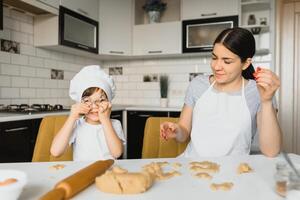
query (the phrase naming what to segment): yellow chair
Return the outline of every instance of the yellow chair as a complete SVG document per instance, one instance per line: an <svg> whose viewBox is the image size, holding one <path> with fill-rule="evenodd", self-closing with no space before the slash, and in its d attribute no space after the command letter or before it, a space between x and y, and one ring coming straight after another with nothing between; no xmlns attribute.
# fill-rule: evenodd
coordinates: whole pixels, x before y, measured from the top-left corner
<svg viewBox="0 0 300 200"><path fill-rule="evenodd" d="M166 141L160 137L160 124L166 121L173 122L177 122L179 118L161 117L149 117L146 122L144 134L143 145L142 154L142 158L166 158L175 157L181 154L185 149L189 141L187 141L184 143L179 143L174 139L173 139Z"/></svg>
<svg viewBox="0 0 300 200"><path fill-rule="evenodd" d="M61 116L52 116L44 117L41 122L39 129L32 159L32 162L38 162L59 161L69 161L73 160L72 155L72 148L73 147L69 146L64 154L59 157L55 157L51 155L50 150L51 144L54 137L63 125L65 122L68 116L64 115L59 115Z"/></svg>

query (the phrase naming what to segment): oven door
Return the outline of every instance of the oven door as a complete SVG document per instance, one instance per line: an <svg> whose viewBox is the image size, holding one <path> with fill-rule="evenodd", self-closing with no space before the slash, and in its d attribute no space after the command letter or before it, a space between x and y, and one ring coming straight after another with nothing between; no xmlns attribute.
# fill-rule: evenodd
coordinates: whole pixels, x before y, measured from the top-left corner
<svg viewBox="0 0 300 200"><path fill-rule="evenodd" d="M238 16L229 16L227 17L210 18L202 19L190 20L186 20L182 22L182 31L183 29L182 36L183 36L182 41L182 53L189 53L202 52L211 51L213 47L213 43L219 33L225 29L239 26L238 25Z"/></svg>
<svg viewBox="0 0 300 200"><path fill-rule="evenodd" d="M98 22L82 15L66 8L60 5L59 12L59 40L61 45L63 45L80 49L95 53L98 53L98 35L99 37L98 30Z"/></svg>

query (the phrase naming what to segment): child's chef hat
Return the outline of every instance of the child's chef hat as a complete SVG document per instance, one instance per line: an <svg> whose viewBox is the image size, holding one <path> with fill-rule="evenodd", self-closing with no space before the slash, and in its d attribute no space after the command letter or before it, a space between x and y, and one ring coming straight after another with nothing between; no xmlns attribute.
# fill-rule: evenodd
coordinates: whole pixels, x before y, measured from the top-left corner
<svg viewBox="0 0 300 200"><path fill-rule="evenodd" d="M109 101L110 101L114 98L115 92L115 85L112 78L106 73L101 68L100 66L96 65L91 65L83 68L76 74L70 82L70 87L69 94L72 99L77 102L80 102L82 97L83 92L87 89L91 87L96 87L100 88L105 92L107 96Z"/></svg>

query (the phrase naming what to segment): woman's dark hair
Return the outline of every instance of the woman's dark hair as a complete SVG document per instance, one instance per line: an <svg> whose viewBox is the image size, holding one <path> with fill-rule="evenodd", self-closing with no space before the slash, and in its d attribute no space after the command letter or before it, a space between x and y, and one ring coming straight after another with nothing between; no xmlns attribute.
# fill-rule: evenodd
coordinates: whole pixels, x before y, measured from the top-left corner
<svg viewBox="0 0 300 200"><path fill-rule="evenodd" d="M217 42L222 44L228 49L232 52L240 57L242 63L246 61L248 59L246 58L251 58L254 56L256 47L255 46L255 40L251 32L245 29L236 27L237 28L232 28L226 29L219 34L214 42L214 46ZM252 64L250 64L250 66L244 70L242 72L242 76L246 79L254 79L253 73L255 72L254 68Z"/></svg>

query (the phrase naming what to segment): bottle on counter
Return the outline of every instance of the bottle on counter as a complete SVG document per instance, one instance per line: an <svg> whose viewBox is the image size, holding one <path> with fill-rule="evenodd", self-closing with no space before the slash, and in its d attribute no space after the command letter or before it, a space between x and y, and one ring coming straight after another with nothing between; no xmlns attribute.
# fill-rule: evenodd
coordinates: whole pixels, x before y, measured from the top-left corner
<svg viewBox="0 0 300 200"><path fill-rule="evenodd" d="M276 163L276 170L274 178L275 178L275 188L278 195L285 197L286 195L287 188L287 184L289 179L289 173L290 171L286 163L281 161L281 162Z"/></svg>
<svg viewBox="0 0 300 200"><path fill-rule="evenodd" d="M300 179L294 172L290 172L289 174L289 178L287 186L286 196L286 200L300 200Z"/></svg>

